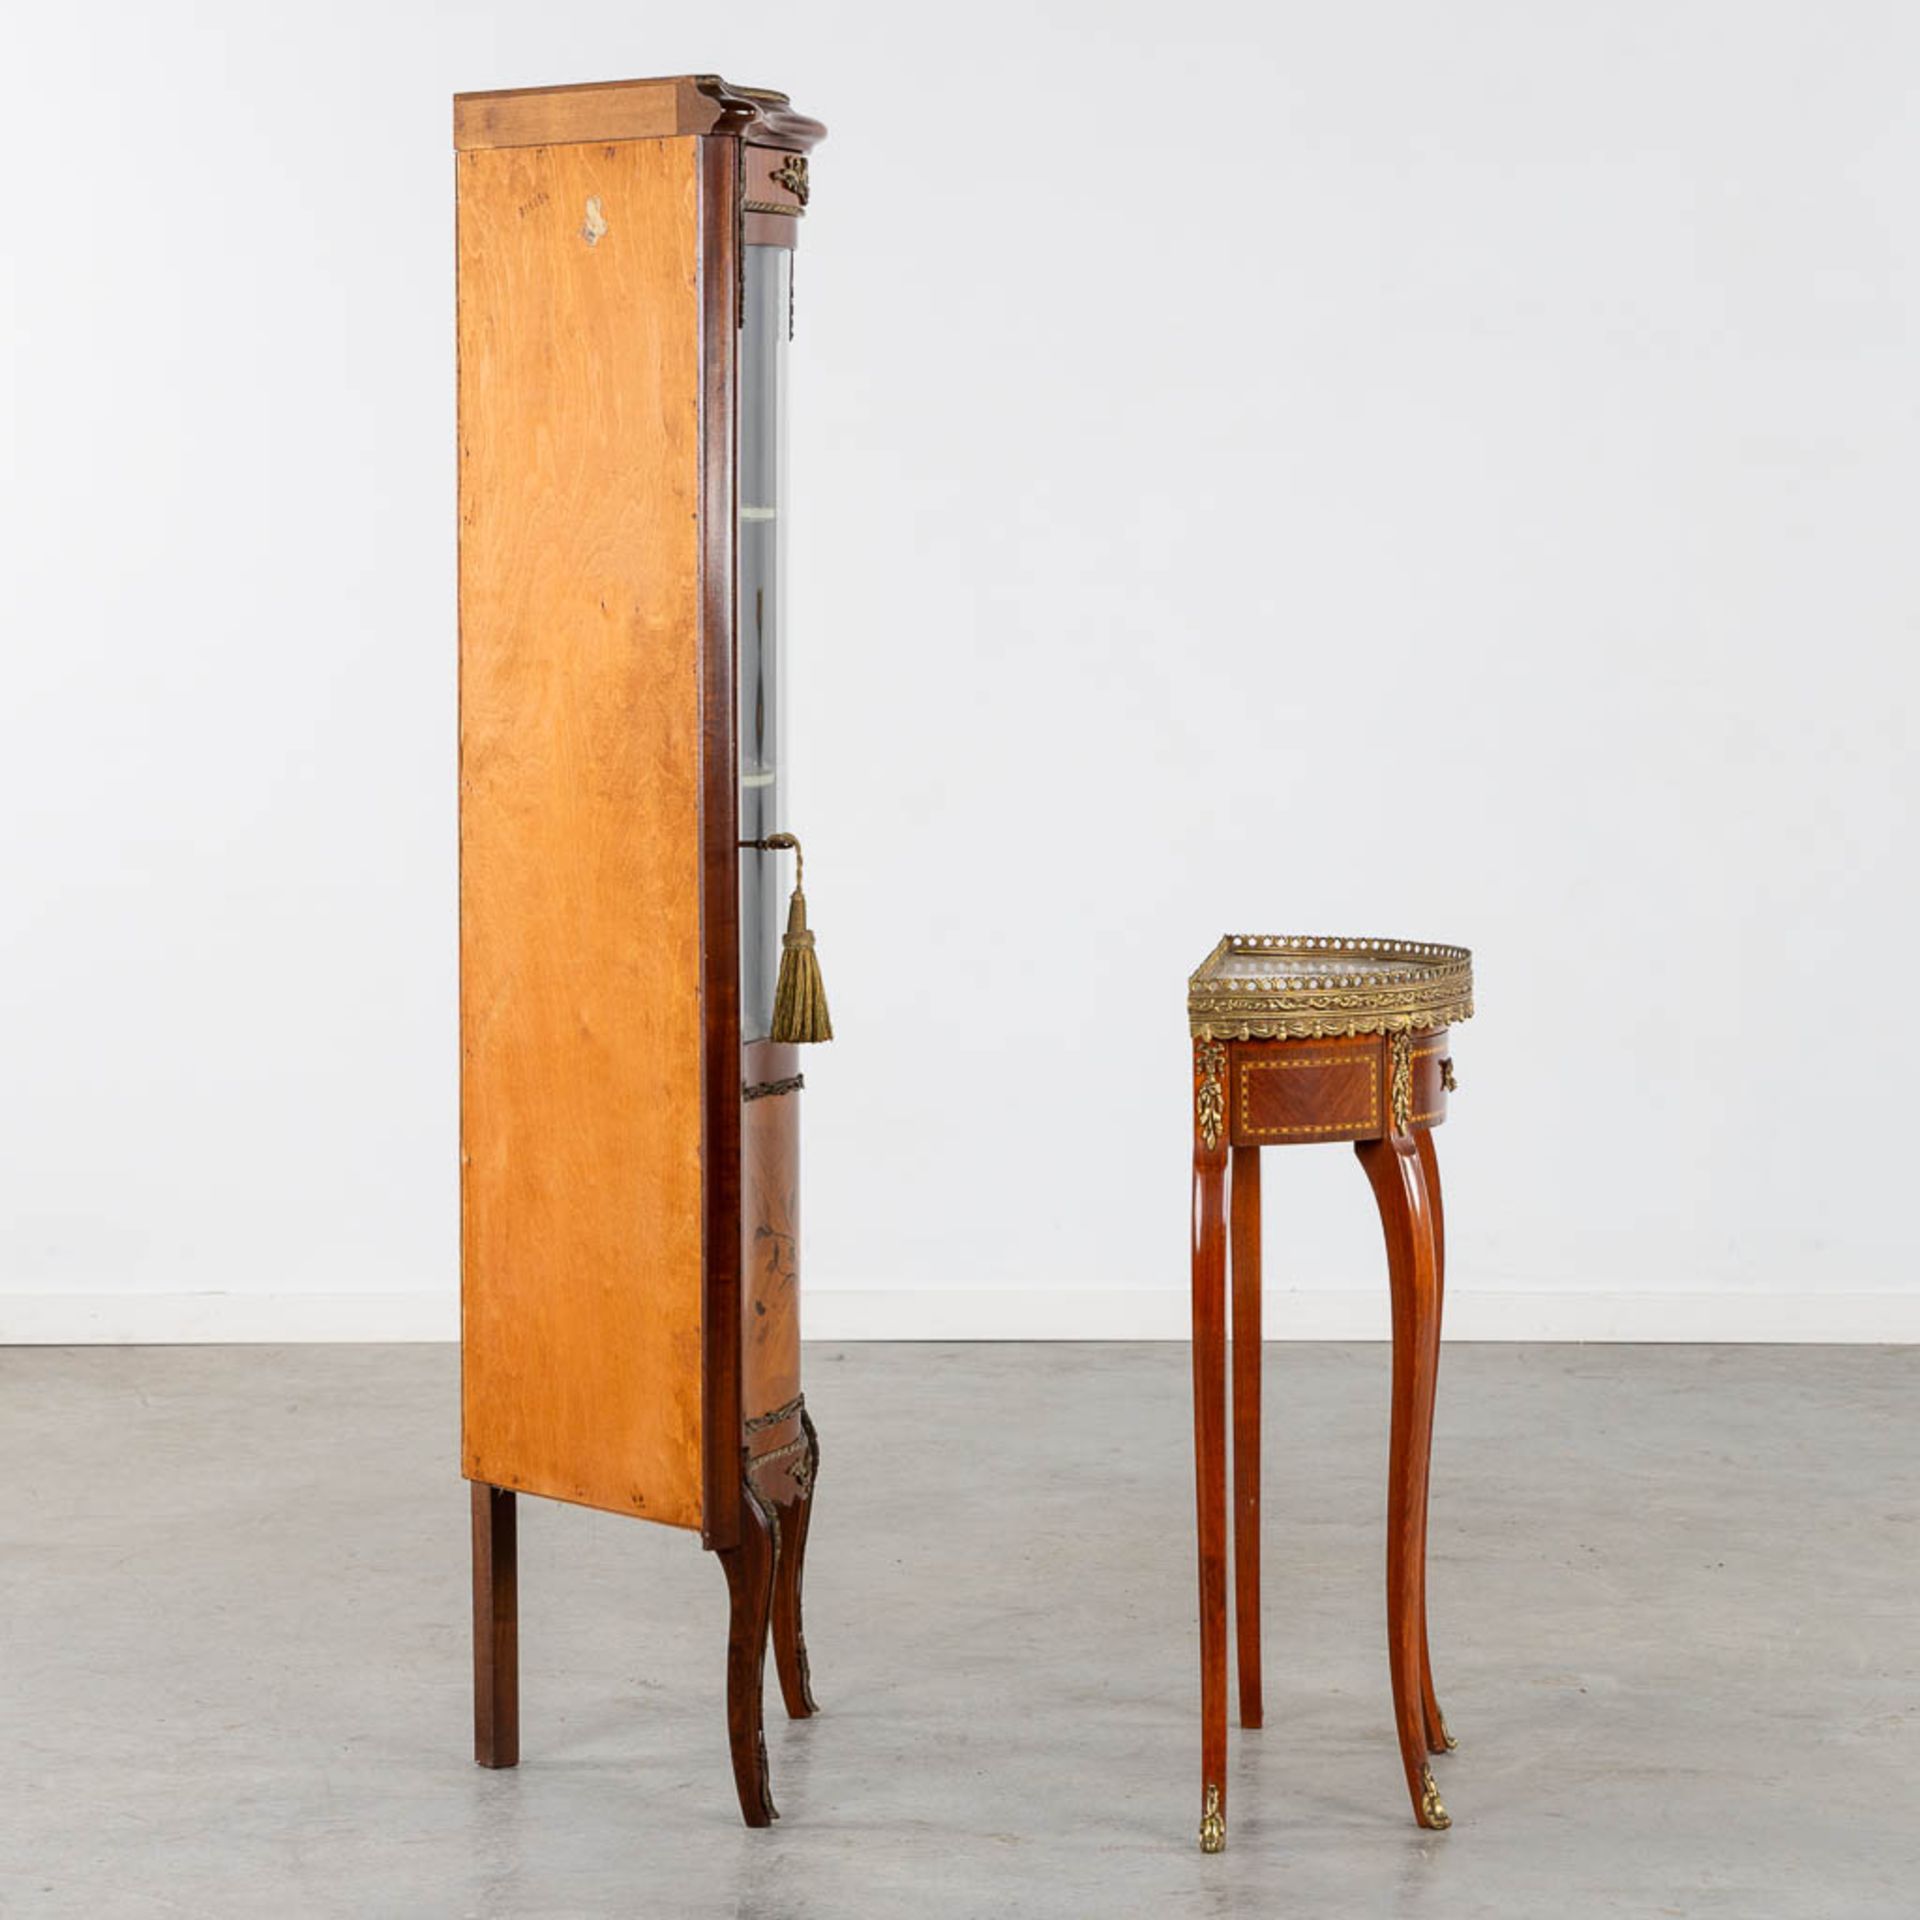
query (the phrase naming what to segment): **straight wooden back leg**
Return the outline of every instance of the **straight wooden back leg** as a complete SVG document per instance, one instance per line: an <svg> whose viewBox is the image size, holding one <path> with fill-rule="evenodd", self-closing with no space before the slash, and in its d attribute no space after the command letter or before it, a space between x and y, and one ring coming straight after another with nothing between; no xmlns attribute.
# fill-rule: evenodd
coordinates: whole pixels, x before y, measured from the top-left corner
<svg viewBox="0 0 1920 1920"><path fill-rule="evenodd" d="M505 1768L517 1765L519 1753L516 1496L510 1491L475 1481L471 1485L475 1757L481 1767Z"/></svg>
<svg viewBox="0 0 1920 1920"><path fill-rule="evenodd" d="M1227 1151L1217 1106L1225 1064L1225 1047L1203 1041L1196 1044L1197 1118L1193 1165L1192 1322L1201 1668L1202 1758L1202 1815L1199 1840L1203 1851L1218 1852L1224 1847L1226 1802L1227 1680L1226 1293L1225 1179Z"/></svg>
<svg viewBox="0 0 1920 1920"><path fill-rule="evenodd" d="M1233 1555L1240 1724L1247 1729L1263 1725L1260 1600L1262 1323L1260 1148L1235 1146L1231 1152L1230 1210L1232 1327L1231 1363L1233 1448Z"/></svg>

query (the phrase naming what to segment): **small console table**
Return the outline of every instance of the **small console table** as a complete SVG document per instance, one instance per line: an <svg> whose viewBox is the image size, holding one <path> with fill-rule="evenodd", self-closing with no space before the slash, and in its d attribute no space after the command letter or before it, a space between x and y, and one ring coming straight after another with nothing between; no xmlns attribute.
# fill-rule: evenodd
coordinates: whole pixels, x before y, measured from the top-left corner
<svg viewBox="0 0 1920 1920"><path fill-rule="evenodd" d="M1387 1536L1387 1600L1391 1683L1402 1762L1417 1823L1432 1830L1450 1825L1428 1758L1455 1747L1434 1693L1424 1611L1427 1499L1444 1277L1443 1201L1432 1135L1454 1084L1447 1028L1472 1014L1471 954L1463 948L1399 940L1301 936L1226 936L1188 981L1193 1061L1193 1331L1202 1685L1202 1850L1222 1851L1226 1829L1228 1491L1227 1487L1228 1243L1232 1270L1233 1547L1240 1725L1261 1726L1259 1571L1261 1341L1260 1152L1263 1147L1350 1140L1370 1180L1385 1232L1392 1303L1393 1353Z"/></svg>

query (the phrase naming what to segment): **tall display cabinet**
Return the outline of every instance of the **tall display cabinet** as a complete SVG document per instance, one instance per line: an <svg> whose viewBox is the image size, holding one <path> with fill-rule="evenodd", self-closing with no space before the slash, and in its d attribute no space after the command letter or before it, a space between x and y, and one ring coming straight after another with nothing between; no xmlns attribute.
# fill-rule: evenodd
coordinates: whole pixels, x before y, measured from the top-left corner
<svg viewBox="0 0 1920 1920"><path fill-rule="evenodd" d="M819 126L781 95L694 76L456 97L459 402L460 849L463 1472L472 1485L477 1761L507 1767L519 1758L515 1498L537 1494L696 1532L724 1567L731 1606L725 1686L734 1778L748 1825L774 1818L760 1721L768 1635L788 1713L812 1713L800 1586L819 1445L801 1393L797 1270L799 1055L774 1018L787 835L782 715L785 399L795 248Z"/></svg>

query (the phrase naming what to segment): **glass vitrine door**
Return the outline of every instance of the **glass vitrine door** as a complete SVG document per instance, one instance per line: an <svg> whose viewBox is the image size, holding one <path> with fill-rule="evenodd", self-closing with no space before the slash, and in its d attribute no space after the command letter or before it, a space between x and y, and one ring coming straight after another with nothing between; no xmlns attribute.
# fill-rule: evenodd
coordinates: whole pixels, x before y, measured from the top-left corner
<svg viewBox="0 0 1920 1920"><path fill-rule="evenodd" d="M784 515L786 496L786 402L792 251L780 245L747 245L744 250L744 297L739 366L738 539L737 609L739 709L740 837L749 842L785 828L784 599ZM743 1041L764 1040L770 1033L781 931L782 892L779 854L745 850L741 862L741 1013Z"/></svg>

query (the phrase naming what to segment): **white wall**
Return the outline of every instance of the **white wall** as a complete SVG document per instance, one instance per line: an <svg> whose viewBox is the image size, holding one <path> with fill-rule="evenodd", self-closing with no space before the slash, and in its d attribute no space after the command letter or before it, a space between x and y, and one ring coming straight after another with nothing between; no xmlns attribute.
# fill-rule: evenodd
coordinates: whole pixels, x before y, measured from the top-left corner
<svg viewBox="0 0 1920 1920"><path fill-rule="evenodd" d="M450 92L698 68L784 88L830 123L799 266L797 822L841 1041L809 1065L808 1269L817 1331L1175 1333L1185 1324L1185 974L1224 929L1380 931L1473 944L1483 1013L1456 1041L1462 1088L1445 1134L1458 1332L1920 1338L1905 1131L1920 1073L1912 1020L1916 427L1916 15L1896 4L1072 6L512 6L115 4L17 17L4 142L0 755L0 1335L18 1338L444 1332L456 1283ZM1337 1150L1268 1157L1276 1331L1378 1330L1384 1285L1364 1181Z"/></svg>

